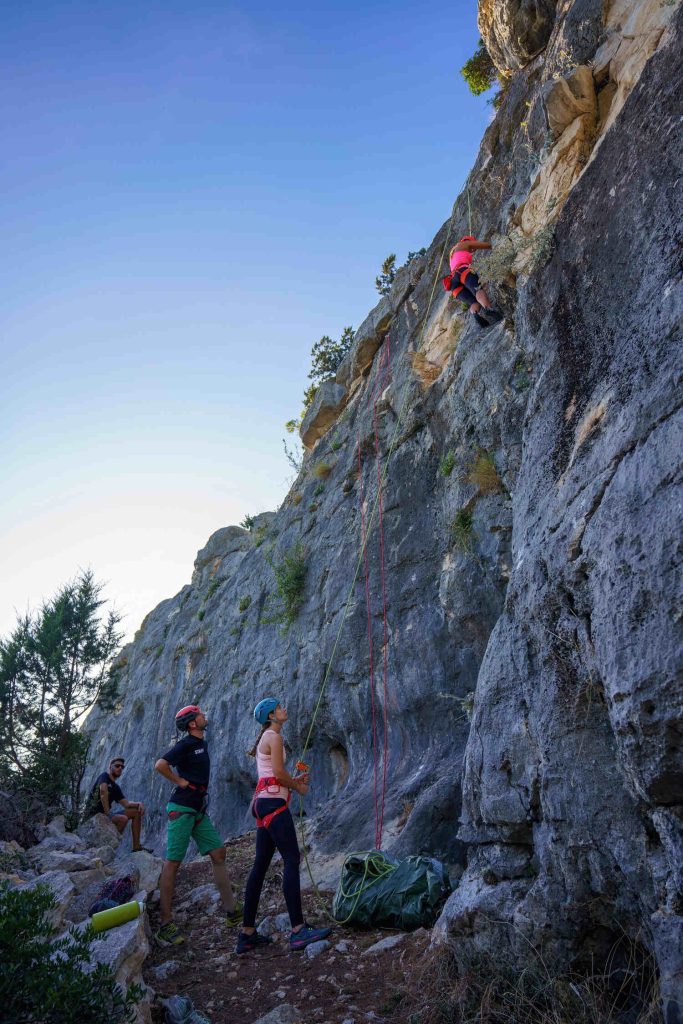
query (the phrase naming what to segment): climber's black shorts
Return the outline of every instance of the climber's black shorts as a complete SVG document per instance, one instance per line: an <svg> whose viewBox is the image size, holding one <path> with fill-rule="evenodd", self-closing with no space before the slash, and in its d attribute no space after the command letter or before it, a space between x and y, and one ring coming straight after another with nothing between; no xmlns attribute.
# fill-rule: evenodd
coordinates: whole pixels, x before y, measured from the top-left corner
<svg viewBox="0 0 683 1024"><path fill-rule="evenodd" d="M466 274L460 273L453 274L451 289L455 298L463 302L470 304L477 302L476 293L481 287L477 274L469 270Z"/></svg>

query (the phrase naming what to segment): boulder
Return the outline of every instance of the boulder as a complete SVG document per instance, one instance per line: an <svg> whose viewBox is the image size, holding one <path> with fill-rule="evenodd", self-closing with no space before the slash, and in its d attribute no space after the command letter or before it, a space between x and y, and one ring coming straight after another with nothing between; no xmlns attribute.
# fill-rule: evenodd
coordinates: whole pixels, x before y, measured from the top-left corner
<svg viewBox="0 0 683 1024"><path fill-rule="evenodd" d="M97 855L98 851L84 850L80 852L71 852L59 850L45 850L37 847L30 851L32 862L37 865L41 872L54 871L76 872L88 870L95 867L101 867L103 862Z"/></svg>
<svg viewBox="0 0 683 1024"><path fill-rule="evenodd" d="M96 883L100 888L108 878L106 871L101 867L94 867L89 869L70 872L69 876L78 895Z"/></svg>
<svg viewBox="0 0 683 1024"><path fill-rule="evenodd" d="M59 851L68 852L81 851L86 848L86 843L80 836L75 833L62 832L62 833L55 832L50 834L38 844L29 851L29 857L40 856L43 852L52 851Z"/></svg>
<svg viewBox="0 0 683 1024"><path fill-rule="evenodd" d="M132 875L136 880L136 888L143 890L148 894L154 891L157 887L163 863L162 859L144 851L132 853L126 858L116 862L115 867L117 876Z"/></svg>
<svg viewBox="0 0 683 1024"><path fill-rule="evenodd" d="M121 840L121 836L115 826L105 814L96 814L81 824L76 831L77 835L82 838L86 845L93 847L110 846L113 850L117 850Z"/></svg>
<svg viewBox="0 0 683 1024"><path fill-rule="evenodd" d="M45 827L46 831L46 835L50 837L62 836L66 834L65 818L63 814L55 816Z"/></svg>
<svg viewBox="0 0 683 1024"><path fill-rule="evenodd" d="M337 419L346 402L346 391L342 386L334 381L330 380L321 384L309 409L304 418L300 428L300 435L302 442L306 448L311 449Z"/></svg>
<svg viewBox="0 0 683 1024"><path fill-rule="evenodd" d="M52 891L56 901L56 906L49 912L48 918L53 926L57 929L61 928L67 915L71 903L76 893L76 888L69 874L63 870L45 872L27 884L26 888L33 889L40 885L48 886Z"/></svg>
<svg viewBox="0 0 683 1024"><path fill-rule="evenodd" d="M100 938L94 941L91 948L90 967L93 971L99 962L111 968L122 988L134 982L139 984L141 980L141 967L150 950L149 927L144 913L137 918L102 933Z"/></svg>

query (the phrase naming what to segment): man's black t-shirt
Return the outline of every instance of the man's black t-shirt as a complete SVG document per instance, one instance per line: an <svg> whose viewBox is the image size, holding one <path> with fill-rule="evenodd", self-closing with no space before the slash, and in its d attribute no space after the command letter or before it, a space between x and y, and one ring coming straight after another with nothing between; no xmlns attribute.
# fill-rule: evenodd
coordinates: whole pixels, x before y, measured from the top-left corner
<svg viewBox="0 0 683 1024"><path fill-rule="evenodd" d="M161 756L165 760L172 766L177 774L195 786L202 787L201 790L189 788L176 787L171 794L170 802L200 810L204 801L206 789L209 783L210 765L208 750L205 739L187 735Z"/></svg>
<svg viewBox="0 0 683 1024"><path fill-rule="evenodd" d="M102 783L107 785L109 800L109 809L112 810L114 802L119 802L125 798L123 793L118 784L112 780L108 773L104 772L98 778L93 788L89 802L88 809L90 816L99 813L106 813L101 800L99 788Z"/></svg>

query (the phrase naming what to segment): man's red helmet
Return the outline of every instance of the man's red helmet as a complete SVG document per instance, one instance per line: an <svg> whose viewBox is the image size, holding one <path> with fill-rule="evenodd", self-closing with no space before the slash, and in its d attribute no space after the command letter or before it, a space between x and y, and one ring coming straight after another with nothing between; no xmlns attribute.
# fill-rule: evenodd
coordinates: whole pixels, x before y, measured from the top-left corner
<svg viewBox="0 0 683 1024"><path fill-rule="evenodd" d="M181 709L176 713L175 720L176 728L181 731L187 731L191 722L195 720L197 716L201 711L200 707L195 705L189 705Z"/></svg>

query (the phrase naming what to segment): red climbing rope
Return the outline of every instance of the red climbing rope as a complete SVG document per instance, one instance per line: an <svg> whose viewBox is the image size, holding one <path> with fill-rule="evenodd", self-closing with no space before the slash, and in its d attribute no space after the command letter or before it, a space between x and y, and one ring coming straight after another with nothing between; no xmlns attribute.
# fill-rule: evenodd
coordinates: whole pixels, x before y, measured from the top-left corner
<svg viewBox="0 0 683 1024"><path fill-rule="evenodd" d="M377 376L369 398L373 406L373 422L378 491L377 500L379 516L378 521L382 599L383 629L383 736L381 796L378 791L377 719L375 693L374 652L369 565L366 538L365 499L363 486L360 435L357 448L359 479L359 493L361 509L361 525L365 579L367 629L368 633L373 745L373 772L375 815L375 849L381 849L384 812L387 783L388 751L388 633L382 491L384 476L382 472L377 406L390 375L390 340L387 336L379 362Z"/></svg>

